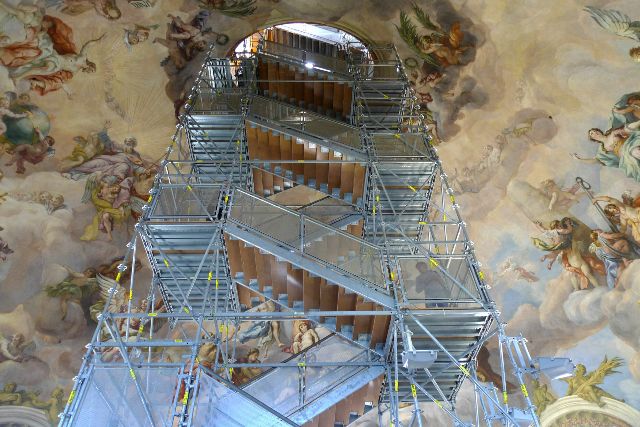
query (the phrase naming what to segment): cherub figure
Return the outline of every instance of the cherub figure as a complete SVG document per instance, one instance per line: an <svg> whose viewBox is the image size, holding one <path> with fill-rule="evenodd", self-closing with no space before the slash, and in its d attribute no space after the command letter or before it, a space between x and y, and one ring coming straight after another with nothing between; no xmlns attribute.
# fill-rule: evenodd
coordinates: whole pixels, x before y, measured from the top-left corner
<svg viewBox="0 0 640 427"><path fill-rule="evenodd" d="M588 6L583 9L589 13L594 21L602 28L618 36L628 38L640 43L640 21L632 21L630 17L623 13L617 10L601 9L592 6ZM640 45L630 49L629 54L633 61L640 62Z"/></svg>
<svg viewBox="0 0 640 427"><path fill-rule="evenodd" d="M539 188L543 194L550 198L549 203L548 210L552 210L555 208L559 210L566 211L579 201L579 199L586 193L577 194L580 188L581 188L579 183L574 184L571 188L562 188L552 179L547 179L542 181Z"/></svg>
<svg viewBox="0 0 640 427"><path fill-rule="evenodd" d="M146 41L149 37L151 31L158 28L160 26L157 24L149 26L142 26L138 24L135 24L133 29L124 28L124 43L130 52L133 46Z"/></svg>
<svg viewBox="0 0 640 427"><path fill-rule="evenodd" d="M30 399L23 401L23 406L32 407L45 410L50 421L54 422L58 420L58 416L65 406L64 395L64 389L61 387L56 387L52 392L50 398L46 400L39 400L37 396L40 393L25 393Z"/></svg>
<svg viewBox="0 0 640 427"><path fill-rule="evenodd" d="M206 50L207 42L205 35L212 30L205 27L209 12L205 10L199 12L189 23L185 23L181 17L170 14L166 16L172 20L167 26L166 39L154 38L153 43L159 43L169 49L169 55L168 59L172 61L177 69L179 70L185 67L188 61L194 58L198 52Z"/></svg>
<svg viewBox="0 0 640 427"><path fill-rule="evenodd" d="M4 121L4 117L8 117L18 119L32 116L32 114L29 110L22 113L16 113L12 112L9 108L10 102L9 98L2 96L0 99L0 137L5 134L7 130L7 126Z"/></svg>
<svg viewBox="0 0 640 427"><path fill-rule="evenodd" d="M407 44L410 48L429 64L437 68L444 68L453 65L458 65L461 61L461 56L470 46L462 46L464 37L459 22L453 23L449 31L446 31L431 20L428 14L415 3L412 3L412 8L416 18L423 28L428 31L428 34L420 36L417 31L417 26L413 23L405 12L401 10L400 19L400 26L395 25L401 37Z"/></svg>
<svg viewBox="0 0 640 427"><path fill-rule="evenodd" d="M548 386L545 384L541 384L538 380L534 379L532 382L532 390L533 388L532 399L533 403L536 407L536 412L539 417L548 406L558 399L548 390Z"/></svg>
<svg viewBox="0 0 640 427"><path fill-rule="evenodd" d="M312 329L310 322L305 320L298 324L298 333L294 337L292 346L292 350L293 354L297 354L310 347L319 341L319 337L317 333L313 327Z"/></svg>
<svg viewBox="0 0 640 427"><path fill-rule="evenodd" d="M619 367L623 364L623 360L619 357L615 357L610 360L605 356L603 360L595 371L587 374L586 366L580 363L576 366L573 377L561 379L569 384L566 396L574 395L590 402L595 403L602 407L606 404L601 400L604 397L621 401L599 387L607 376L620 372L614 369Z"/></svg>
<svg viewBox="0 0 640 427"><path fill-rule="evenodd" d="M55 151L52 147L55 143L55 139L50 136L44 136L38 128L34 128L39 139L39 141L31 145L27 144L19 145L14 148L12 159L4 165L9 166L16 164L16 174L24 174L26 170L25 166L25 162L35 165L43 161L46 157L50 157L54 155Z"/></svg>
<svg viewBox="0 0 640 427"><path fill-rule="evenodd" d="M17 390L17 384L11 382L5 384L4 387L0 393L0 405L13 405L17 406L21 405L22 401L22 396Z"/></svg>

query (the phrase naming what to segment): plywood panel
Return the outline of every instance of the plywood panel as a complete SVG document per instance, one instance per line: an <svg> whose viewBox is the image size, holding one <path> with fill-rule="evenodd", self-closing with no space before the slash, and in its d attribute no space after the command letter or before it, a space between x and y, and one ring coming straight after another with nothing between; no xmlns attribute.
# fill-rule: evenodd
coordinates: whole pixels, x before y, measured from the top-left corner
<svg viewBox="0 0 640 427"><path fill-rule="evenodd" d="M316 163L316 178L318 185L318 189L320 183L328 183L329 171L329 167L328 163ZM317 160L329 160L329 151L325 151L319 146L317 146Z"/></svg>
<svg viewBox="0 0 640 427"><path fill-rule="evenodd" d="M311 276L306 270L303 274L303 292L304 310L307 311L313 309L320 309L320 301L321 297L320 292L320 278Z"/></svg>
<svg viewBox="0 0 640 427"><path fill-rule="evenodd" d="M283 262L278 262L274 256L270 256L271 272L273 291L274 299L277 299L279 295L287 293L287 264Z"/></svg>
<svg viewBox="0 0 640 427"><path fill-rule="evenodd" d="M303 160L305 157L305 146L302 140L295 138L291 138L291 148L292 146L291 155L291 159L296 160ZM304 174L304 164L300 163L289 164L288 169L293 171L295 175Z"/></svg>
<svg viewBox="0 0 640 427"><path fill-rule="evenodd" d="M334 427L335 421L336 409L335 405L327 409L318 416L319 420L318 427Z"/></svg>
<svg viewBox="0 0 640 427"><path fill-rule="evenodd" d="M373 316L356 316L354 320L354 326L353 339L357 340L360 334L367 334L371 333L371 329L373 321ZM360 302L356 304L356 310L361 311L370 311L374 309L374 304L371 302Z"/></svg>
<svg viewBox="0 0 640 427"><path fill-rule="evenodd" d="M352 88L349 84L345 84L343 100L343 103L342 114L346 121L349 117L351 112L352 104Z"/></svg>
<svg viewBox="0 0 640 427"><path fill-rule="evenodd" d="M361 198L364 192L364 184L365 180L366 168L360 164L356 164L354 167L353 193L353 203L355 204L359 198Z"/></svg>
<svg viewBox="0 0 640 427"><path fill-rule="evenodd" d="M376 344L382 343L383 345L386 341L390 322L390 317L386 315L378 315L374 316L371 329L372 333L370 348L375 348Z"/></svg>
<svg viewBox="0 0 640 427"><path fill-rule="evenodd" d="M305 184L309 184L308 183L309 178L316 179L316 163L305 163L303 167L303 171L305 178ZM305 142L304 147L304 160L309 161L316 160L317 151L318 147L314 145L314 148L310 148L309 142Z"/></svg>
<svg viewBox="0 0 640 427"><path fill-rule="evenodd" d="M289 297L288 300L288 306L292 307L294 301L303 301L303 270L295 268L290 264L287 263L287 293Z"/></svg>
<svg viewBox="0 0 640 427"><path fill-rule="evenodd" d="M344 289L340 288L338 295L338 311L351 311L355 309L356 299L356 294L352 293L347 294ZM354 320L354 316L338 316L337 318L336 327L339 332L342 325L353 325Z"/></svg>
<svg viewBox="0 0 640 427"><path fill-rule="evenodd" d="M353 193L354 183L354 173L355 163L344 163L341 165L340 188L340 197L344 198L345 193Z"/></svg>
<svg viewBox="0 0 640 427"><path fill-rule="evenodd" d="M338 118L342 117L343 107L344 88L344 84L340 83L334 83L333 100L333 108Z"/></svg>
<svg viewBox="0 0 640 427"><path fill-rule="evenodd" d="M329 166L328 176L329 192L331 193L334 188L340 188L341 172L341 167L340 163L330 163ZM331 149L329 155L329 160L334 160L341 161L343 157L337 157Z"/></svg>

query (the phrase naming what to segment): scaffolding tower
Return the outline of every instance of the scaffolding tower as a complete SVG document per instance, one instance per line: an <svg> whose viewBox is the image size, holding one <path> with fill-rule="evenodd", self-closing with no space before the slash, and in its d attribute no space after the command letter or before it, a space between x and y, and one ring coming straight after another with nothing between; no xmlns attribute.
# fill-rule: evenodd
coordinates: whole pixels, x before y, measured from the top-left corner
<svg viewBox="0 0 640 427"><path fill-rule="evenodd" d="M195 83L115 280L106 279L105 306L60 421L60 426L345 426L370 410L377 409L380 425L388 415L391 425L401 426L400 407L412 406L412 425L421 425L426 401L450 415L453 425L540 425L525 381L572 365L567 359L531 358L524 337L508 336L492 299L457 204L394 45L335 44L272 28L248 52L221 59L209 52ZM492 339L500 355L501 384L481 382L477 374L477 353ZM464 421L455 409L456 396L465 380L470 382L476 393L475 418ZM507 375L520 386L519 408L508 403ZM152 272L150 280L138 272L138 252L145 254ZM243 344L253 339L259 344L253 354L239 354ZM290 330L291 346L279 341Z"/></svg>

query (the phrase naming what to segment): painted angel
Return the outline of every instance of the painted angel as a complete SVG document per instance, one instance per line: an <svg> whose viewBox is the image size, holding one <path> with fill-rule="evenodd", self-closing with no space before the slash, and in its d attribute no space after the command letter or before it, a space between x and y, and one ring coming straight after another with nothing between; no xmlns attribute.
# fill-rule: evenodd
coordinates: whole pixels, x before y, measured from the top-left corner
<svg viewBox="0 0 640 427"><path fill-rule="evenodd" d="M602 9L590 6L588 6L583 9L589 13L594 21L602 28L618 36L628 38L640 43L640 21L632 21L630 17L623 13L616 10ZM629 54L633 61L640 62L640 45L630 49Z"/></svg>
<svg viewBox="0 0 640 427"><path fill-rule="evenodd" d="M35 343L32 341L27 341L22 333L16 333L8 339L0 334L0 362L8 361L23 362L33 358L33 355L35 351Z"/></svg>
<svg viewBox="0 0 640 427"><path fill-rule="evenodd" d="M458 65L461 61L461 55L471 46L463 46L463 42L464 36L459 22L453 23L448 32L431 20L429 15L415 3L412 3L412 8L417 20L429 34L419 36L417 27L405 12L401 10L400 19L400 26L395 25L401 37L413 51L428 63L438 68L444 68L451 65Z"/></svg>
<svg viewBox="0 0 640 427"><path fill-rule="evenodd" d="M598 386L602 385L606 377L619 372L615 370L623 364L623 360L619 357L615 357L610 360L605 356L603 361L600 364L597 369L592 372L587 374L586 367L582 364L577 365L573 376L562 380L569 384L566 396L574 395L590 402L598 404L598 406L603 406L606 404L601 399L605 397L616 400L621 400L616 398Z"/></svg>
<svg viewBox="0 0 640 427"><path fill-rule="evenodd" d="M581 187L579 183L575 183L572 187L566 188L561 187L552 179L543 180L539 189L545 196L549 197L549 201L548 210L551 211L555 208L560 211L566 211L572 207L585 193L578 193Z"/></svg>

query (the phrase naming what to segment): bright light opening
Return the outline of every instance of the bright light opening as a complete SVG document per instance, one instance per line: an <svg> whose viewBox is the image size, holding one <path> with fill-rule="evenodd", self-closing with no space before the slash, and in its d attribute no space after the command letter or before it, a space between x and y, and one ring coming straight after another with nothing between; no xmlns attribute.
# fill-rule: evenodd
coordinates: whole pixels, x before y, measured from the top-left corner
<svg viewBox="0 0 640 427"><path fill-rule="evenodd" d="M305 67L309 69L313 69L314 67L314 63L310 62L305 62Z"/></svg>

